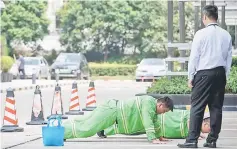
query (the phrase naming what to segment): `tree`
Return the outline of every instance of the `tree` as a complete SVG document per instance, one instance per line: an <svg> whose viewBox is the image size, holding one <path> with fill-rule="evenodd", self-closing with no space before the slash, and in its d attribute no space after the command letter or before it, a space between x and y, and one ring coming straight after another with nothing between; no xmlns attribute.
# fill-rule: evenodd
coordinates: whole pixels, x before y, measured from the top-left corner
<svg viewBox="0 0 237 149"><path fill-rule="evenodd" d="M42 1L19 1L5 3L6 7L1 13L1 24L2 34L4 34L7 40L7 43L10 48L10 44L14 41L18 41L22 42L26 44L30 42L35 42L38 40L43 38L48 32L48 28L49 22L45 15L46 9L46 3Z"/></svg>
<svg viewBox="0 0 237 149"><path fill-rule="evenodd" d="M113 53L123 55L126 48L127 49L133 49L133 54L139 53L142 54L148 53L157 54L166 49L165 43L167 42L167 3L162 1L69 1L59 12L60 23L62 28L61 43L66 46L68 51L77 52L98 51L105 54L105 60L108 53ZM174 32L175 40L179 39L178 17L177 12L174 16L174 22L178 23L174 27ZM192 18L193 11L186 11L186 21L189 22ZM178 11L177 2L174 8L176 12ZM191 10L191 6L189 4L186 9ZM190 25L185 25L187 29ZM189 31L185 32L189 34Z"/></svg>

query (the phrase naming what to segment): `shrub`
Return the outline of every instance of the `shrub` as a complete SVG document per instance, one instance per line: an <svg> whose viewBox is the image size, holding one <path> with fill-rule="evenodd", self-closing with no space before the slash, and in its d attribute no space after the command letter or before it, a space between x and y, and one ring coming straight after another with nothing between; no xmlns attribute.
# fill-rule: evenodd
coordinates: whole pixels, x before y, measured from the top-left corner
<svg viewBox="0 0 237 149"><path fill-rule="evenodd" d="M89 65L92 75L101 76L125 76L134 75L135 73L136 65L117 64L101 63L89 63Z"/></svg>
<svg viewBox="0 0 237 149"><path fill-rule="evenodd" d="M147 89L147 93L160 94L189 94L191 93L191 89L187 87L187 80L188 82L187 76L183 77L172 77L171 81L167 79L167 77L162 78L152 84L150 88ZM232 93L237 94L237 67L232 67L231 72L228 78L226 88L226 93Z"/></svg>
<svg viewBox="0 0 237 149"><path fill-rule="evenodd" d="M4 72L8 72L9 70L12 66L14 62L13 58L9 56L2 56L1 59L1 70Z"/></svg>
<svg viewBox="0 0 237 149"><path fill-rule="evenodd" d="M228 78L226 88L226 92L231 93L237 93L237 65L231 68L231 72Z"/></svg>
<svg viewBox="0 0 237 149"><path fill-rule="evenodd" d="M237 67L237 55L236 57L232 57L232 66L233 66Z"/></svg>
<svg viewBox="0 0 237 149"><path fill-rule="evenodd" d="M189 94L191 92L190 88L187 87L187 77L172 77L172 79L170 80L166 77L164 77L160 79L152 84L150 88L148 88L147 93L165 94Z"/></svg>

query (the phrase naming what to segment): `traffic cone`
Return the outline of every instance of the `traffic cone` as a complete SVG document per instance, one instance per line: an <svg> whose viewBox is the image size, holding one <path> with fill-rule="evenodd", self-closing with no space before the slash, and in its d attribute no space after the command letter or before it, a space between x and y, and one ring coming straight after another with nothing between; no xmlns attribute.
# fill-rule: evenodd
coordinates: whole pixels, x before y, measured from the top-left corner
<svg viewBox="0 0 237 149"><path fill-rule="evenodd" d="M7 88L6 101L4 114L3 125L1 129L1 132L23 132L24 130L25 129L18 126L18 121L16 113L16 106L15 102L13 89L9 88L8 90Z"/></svg>
<svg viewBox="0 0 237 149"><path fill-rule="evenodd" d="M43 125L48 123L45 121L43 112L42 97L41 92L38 85L37 84L34 94L33 104L32 106L31 121L26 123L28 125Z"/></svg>
<svg viewBox="0 0 237 149"><path fill-rule="evenodd" d="M81 111L80 106L79 98L78 93L77 83L75 81L72 85L71 100L70 98L69 112L67 112L64 114L71 115L84 115L84 112Z"/></svg>
<svg viewBox="0 0 237 149"><path fill-rule="evenodd" d="M88 94L86 102L86 108L82 109L84 111L93 111L96 107L96 101L95 88L94 83L92 80L89 85Z"/></svg>
<svg viewBox="0 0 237 149"><path fill-rule="evenodd" d="M48 119L53 116L59 116L63 119L68 119L68 117L64 115L63 114L63 105L61 95L61 87L57 84L55 88L54 96L52 104L51 113L51 115L46 118Z"/></svg>

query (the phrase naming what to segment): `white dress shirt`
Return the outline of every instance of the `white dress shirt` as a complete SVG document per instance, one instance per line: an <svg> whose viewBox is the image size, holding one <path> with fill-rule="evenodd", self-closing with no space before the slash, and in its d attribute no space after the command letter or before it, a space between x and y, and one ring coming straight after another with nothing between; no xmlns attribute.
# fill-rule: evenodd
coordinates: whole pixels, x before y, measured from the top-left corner
<svg viewBox="0 0 237 149"><path fill-rule="evenodd" d="M230 71L232 60L232 42L230 34L225 30L220 27L215 23L211 23L204 28L196 32L196 33L193 40L191 51L189 59L188 70L188 78L189 80L193 80L193 78L197 71L207 69L211 69L215 68L219 66L224 66L226 73L227 77Z"/></svg>

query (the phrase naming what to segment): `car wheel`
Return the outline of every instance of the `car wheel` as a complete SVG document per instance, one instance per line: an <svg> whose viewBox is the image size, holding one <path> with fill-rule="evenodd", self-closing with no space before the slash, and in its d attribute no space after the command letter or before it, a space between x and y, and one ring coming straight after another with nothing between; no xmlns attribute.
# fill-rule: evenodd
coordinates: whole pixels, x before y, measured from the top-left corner
<svg viewBox="0 0 237 149"><path fill-rule="evenodd" d="M54 76L50 76L51 80L55 80L55 77Z"/></svg>
<svg viewBox="0 0 237 149"><path fill-rule="evenodd" d="M89 77L83 77L84 80L89 80Z"/></svg>
<svg viewBox="0 0 237 149"><path fill-rule="evenodd" d="M136 79L136 82L141 82L141 79Z"/></svg>

